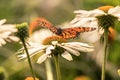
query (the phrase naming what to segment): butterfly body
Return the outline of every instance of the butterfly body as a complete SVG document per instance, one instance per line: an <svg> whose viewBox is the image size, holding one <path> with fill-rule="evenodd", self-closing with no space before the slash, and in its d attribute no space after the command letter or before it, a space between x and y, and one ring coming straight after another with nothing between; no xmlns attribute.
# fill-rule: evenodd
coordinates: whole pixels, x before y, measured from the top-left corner
<svg viewBox="0 0 120 80"><path fill-rule="evenodd" d="M54 34L59 35L61 35L63 31L63 29L59 28L57 28L57 32Z"/></svg>
<svg viewBox="0 0 120 80"><path fill-rule="evenodd" d="M55 34L59 36L60 36L65 39L69 39L73 38L78 37L80 33L92 31L96 29L97 28L89 27L77 27L65 28L61 29L63 28L57 28L50 23L50 22L43 18L39 18L37 19L31 23L30 28L30 32L31 34L36 27L42 27L47 28Z"/></svg>

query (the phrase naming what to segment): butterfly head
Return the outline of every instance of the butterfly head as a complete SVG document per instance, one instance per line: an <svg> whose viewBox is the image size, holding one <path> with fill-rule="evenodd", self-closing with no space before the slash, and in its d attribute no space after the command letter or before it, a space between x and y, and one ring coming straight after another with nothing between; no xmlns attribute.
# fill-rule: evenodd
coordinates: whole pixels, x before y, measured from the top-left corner
<svg viewBox="0 0 120 80"><path fill-rule="evenodd" d="M62 33L63 29L59 28L57 28L57 30L56 35L60 35Z"/></svg>

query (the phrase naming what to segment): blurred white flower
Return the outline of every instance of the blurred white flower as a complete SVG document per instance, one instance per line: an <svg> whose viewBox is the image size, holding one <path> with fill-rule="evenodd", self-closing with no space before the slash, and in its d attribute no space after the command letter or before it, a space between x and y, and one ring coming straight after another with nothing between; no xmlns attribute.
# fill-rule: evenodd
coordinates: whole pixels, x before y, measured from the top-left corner
<svg viewBox="0 0 120 80"><path fill-rule="evenodd" d="M38 58L37 63L41 63L43 62L48 58L50 58L54 55L60 55L64 58L70 61L73 60L71 54L76 55L74 56L79 56L80 54L80 52L92 52L94 50L92 45L89 45L85 43L77 42L60 43L57 42L59 41L53 41L52 40L51 45L44 45L36 43L34 43L30 42L28 46L27 44L28 51L30 56L31 57L39 53L40 52L45 52ZM22 54L20 53L25 53L24 49L23 48L19 50L17 54L19 55L17 57L20 59L18 60L24 59L28 56L26 54Z"/></svg>
<svg viewBox="0 0 120 80"><path fill-rule="evenodd" d="M118 69L118 74L120 77L120 69Z"/></svg>
<svg viewBox="0 0 120 80"><path fill-rule="evenodd" d="M5 45L7 41L8 42L15 41L16 43L19 39L15 36L14 37L14 32L17 32L17 28L16 30L15 25L11 24L4 24L6 21L6 19L2 19L1 21L0 19L0 46Z"/></svg>
<svg viewBox="0 0 120 80"><path fill-rule="evenodd" d="M80 26L85 27L94 27L97 29L91 32L85 33L83 33L81 34L80 37L81 40L84 41L88 42L93 43L100 39L100 38L104 31L103 29L99 29L98 20L96 17L98 16L105 15L111 15L115 17L119 20L120 20L120 7L119 6L115 6L117 7L110 8L107 13L101 10L97 9L92 10L88 11L84 10L78 10L73 12L77 15L76 16L70 23L72 27Z"/></svg>

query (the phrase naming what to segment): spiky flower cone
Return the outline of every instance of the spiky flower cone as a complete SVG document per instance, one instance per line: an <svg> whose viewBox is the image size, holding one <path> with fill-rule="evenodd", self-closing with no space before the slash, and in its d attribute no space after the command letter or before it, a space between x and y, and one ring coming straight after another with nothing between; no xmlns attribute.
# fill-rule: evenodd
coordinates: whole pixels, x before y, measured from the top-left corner
<svg viewBox="0 0 120 80"><path fill-rule="evenodd" d="M26 46L25 39L29 36L28 31L28 24L26 23L21 23L23 24L18 24L17 23L16 28L19 30L14 34L19 37L25 49L28 60L29 66L31 70L33 76L33 80L37 80L35 78L35 76L32 65L28 51Z"/></svg>

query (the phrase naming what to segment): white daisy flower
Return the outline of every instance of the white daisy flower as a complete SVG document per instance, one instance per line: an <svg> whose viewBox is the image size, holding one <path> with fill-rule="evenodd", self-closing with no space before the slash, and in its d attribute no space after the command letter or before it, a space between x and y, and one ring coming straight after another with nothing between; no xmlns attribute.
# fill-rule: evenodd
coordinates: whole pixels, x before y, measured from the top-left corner
<svg viewBox="0 0 120 80"><path fill-rule="evenodd" d="M11 24L4 24L6 21L6 19L2 19L1 21L0 19L0 46L5 45L7 41L8 42L15 41L16 43L19 39L15 36L12 34L15 32L17 32L17 28L16 30L15 25Z"/></svg>
<svg viewBox="0 0 120 80"><path fill-rule="evenodd" d="M95 11L98 11L103 12L100 10L96 10L88 11L82 10L78 10L73 12L77 15L76 16L70 23L72 27L80 26L89 27L94 27L97 29L91 32L83 33L81 33L79 37L80 37L79 40L82 41L86 42L93 43L99 40L104 31L102 29L98 31L98 24L95 17L93 17L89 16L93 14L91 12L95 13Z"/></svg>
<svg viewBox="0 0 120 80"><path fill-rule="evenodd" d="M76 14L75 20L74 18L71 22L71 24L75 24L73 23L80 21L78 20L82 20L82 18L87 18L85 19L90 18L92 18L93 22L96 18L96 16L104 15L108 15L109 14L114 16L118 18L119 21L120 19L120 6L115 6L117 7L110 8L107 12L107 13L102 10L96 9L88 11L84 10L77 10L73 12Z"/></svg>
<svg viewBox="0 0 120 80"><path fill-rule="evenodd" d="M94 43L95 42L100 38L104 31L103 28L104 30L104 26L110 26L108 27L112 26L112 27L114 26L114 22L117 20L120 21L120 6L115 6L117 7L113 7L109 8L107 12L105 12L102 10L96 9L88 11L84 10L78 10L73 12L77 15L76 16L70 23L72 27L80 26L89 27L94 27L97 29L91 32L86 33L82 33L80 36L82 40L83 38L83 41L87 40L86 41Z"/></svg>
<svg viewBox="0 0 120 80"><path fill-rule="evenodd" d="M80 54L80 52L92 52L94 50L92 45L89 45L85 43L77 42L68 42L66 43L62 41L62 38L58 37L57 36L55 41L55 35L52 41L52 37L48 39L48 37L45 41L45 44L43 43L44 44L32 43L30 42L28 46L27 44L28 50L30 57L32 57L40 52L43 52L43 54L38 58L37 63L41 63L43 62L48 58L50 58L54 55L59 55L68 60L69 61L73 60L71 54L76 55L74 56L79 56ZM20 53L22 52L25 53L24 50L25 49L20 49L22 50L18 51L18 58L21 60L22 59L24 59L28 56L25 54L19 54ZM44 45L46 44L48 45Z"/></svg>

